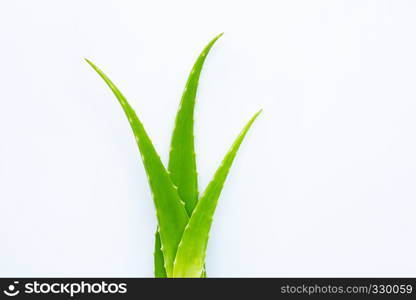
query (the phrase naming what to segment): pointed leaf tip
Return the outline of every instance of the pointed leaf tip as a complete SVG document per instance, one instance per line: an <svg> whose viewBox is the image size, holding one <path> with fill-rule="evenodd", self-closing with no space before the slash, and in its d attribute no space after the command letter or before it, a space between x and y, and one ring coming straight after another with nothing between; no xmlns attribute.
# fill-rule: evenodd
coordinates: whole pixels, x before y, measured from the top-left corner
<svg viewBox="0 0 416 300"><path fill-rule="evenodd" d="M223 32L212 39L204 48L195 62L188 77L176 117L171 140L171 148L169 158L168 168L172 181L178 188L178 192L185 204L188 215L191 215L198 198L198 188L196 164L196 157L194 149L194 111L196 100L199 80L204 64L206 58L216 41L221 37Z"/></svg>
<svg viewBox="0 0 416 300"><path fill-rule="evenodd" d="M245 136L256 119L262 110L259 110L247 123L241 131L230 148L216 172L213 178L206 188L198 202L190 218L187 226L184 232L175 257L173 273L174 277L200 277L204 270L204 264L209 234L217 204L220 195L228 174L238 150Z"/></svg>
<svg viewBox="0 0 416 300"><path fill-rule="evenodd" d="M216 40L220 38L220 37L224 35L224 32L222 32L213 38L215 39L213 40Z"/></svg>
<svg viewBox="0 0 416 300"><path fill-rule="evenodd" d="M108 77L101 70L88 60L86 60L91 66L105 82L112 91L121 105L130 124L138 145L140 151L155 205L159 228L161 247L162 251L156 252L156 256L157 264L165 265L166 275L171 276L173 272L173 264L178 245L182 237L183 232L188 222L188 215L174 186L152 142L137 115L126 99L120 91ZM157 276L165 276L161 267L157 272Z"/></svg>

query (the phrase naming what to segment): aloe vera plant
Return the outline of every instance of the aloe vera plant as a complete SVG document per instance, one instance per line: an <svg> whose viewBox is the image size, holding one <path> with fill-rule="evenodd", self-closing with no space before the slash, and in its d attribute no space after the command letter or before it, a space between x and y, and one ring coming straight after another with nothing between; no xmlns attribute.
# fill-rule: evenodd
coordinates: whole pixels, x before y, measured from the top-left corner
<svg viewBox="0 0 416 300"><path fill-rule="evenodd" d="M252 117L235 140L212 179L199 199L196 162L194 147L194 109L200 75L207 55L212 47L222 34L220 34L208 43L199 56L190 73L184 90L176 117L171 142L168 167L166 170L143 125L133 109L123 95L111 80L96 66L91 61L86 60L105 82L113 92L123 109L133 131L144 165L156 210L158 226L155 236L154 264L155 270L155 277L206 277L205 268L205 258L209 234L213 217L222 188L237 152L246 134L257 117L260 111Z"/></svg>

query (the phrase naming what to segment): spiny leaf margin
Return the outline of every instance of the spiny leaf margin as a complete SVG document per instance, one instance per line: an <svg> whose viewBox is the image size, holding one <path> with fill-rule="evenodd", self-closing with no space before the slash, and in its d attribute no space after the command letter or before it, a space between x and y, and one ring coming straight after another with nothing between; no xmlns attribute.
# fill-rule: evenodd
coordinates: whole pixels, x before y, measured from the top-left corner
<svg viewBox="0 0 416 300"><path fill-rule="evenodd" d="M222 188L237 152L246 134L255 120L261 112L260 109L249 121L235 140L233 144L230 148L216 172L212 180L208 185L198 202L191 217L186 227L181 241L179 245L174 263L173 276L181 278L199 277L203 274L204 264L209 235L213 217Z"/></svg>
<svg viewBox="0 0 416 300"><path fill-rule="evenodd" d="M203 67L204 62L210 50L214 44L223 34L223 32L209 42L203 50L196 61L191 71L186 84L176 116L174 129L172 134L168 168L172 181L178 188L178 194L185 203L188 215L191 215L198 198L198 194L197 173L194 146L194 112L195 102L200 75Z"/></svg>
<svg viewBox="0 0 416 300"><path fill-rule="evenodd" d="M181 240L184 229L188 222L188 217L185 207L178 194L176 188L171 181L170 177L143 126L137 115L124 96L111 80L96 66L86 58L87 63L96 71L109 87L117 98L125 113L128 119L140 151L143 163L146 171L154 202L159 226L160 239L163 246L162 249L167 276L171 277L173 273L173 264L179 242Z"/></svg>
<svg viewBox="0 0 416 300"><path fill-rule="evenodd" d="M176 116L174 128L172 135L170 152L169 157L168 169L172 182L177 186L179 195L185 205L189 217L191 215L198 199L198 187L197 178L196 157L194 147L194 111L200 75L206 58L209 52L215 43L223 34L223 32L211 40L204 48L195 62L187 80ZM167 273L164 269L163 254L157 241L160 238L157 230L155 235L154 264L155 276L159 278Z"/></svg>

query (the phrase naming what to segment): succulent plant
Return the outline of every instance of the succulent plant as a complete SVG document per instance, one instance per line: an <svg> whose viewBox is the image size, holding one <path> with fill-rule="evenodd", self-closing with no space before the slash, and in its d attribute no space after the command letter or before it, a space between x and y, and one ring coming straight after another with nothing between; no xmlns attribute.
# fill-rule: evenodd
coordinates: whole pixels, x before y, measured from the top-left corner
<svg viewBox="0 0 416 300"><path fill-rule="evenodd" d="M164 166L143 125L134 110L114 83L95 65L91 61L86 60L101 77L110 88L118 100L125 113L134 134L148 179L156 211L158 226L155 237L154 268L155 277L163 278L168 277L206 277L205 266L205 259L210 229L220 194L236 154L246 134L261 111L257 112L248 122L237 137L203 193L199 198L196 162L194 147L194 110L199 79L206 58L211 48L222 35L222 33L208 43L197 59L189 75L178 109L172 136L168 167Z"/></svg>

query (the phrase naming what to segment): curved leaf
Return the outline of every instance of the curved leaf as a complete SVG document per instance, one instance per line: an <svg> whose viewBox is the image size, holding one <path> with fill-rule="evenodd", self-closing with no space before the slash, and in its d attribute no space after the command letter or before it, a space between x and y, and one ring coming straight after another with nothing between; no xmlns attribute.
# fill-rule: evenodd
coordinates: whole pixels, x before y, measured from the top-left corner
<svg viewBox="0 0 416 300"><path fill-rule="evenodd" d="M160 238L162 243L162 250L165 263L166 272L169 277L172 274L175 255L185 227L188 221L188 216L184 204L178 195L177 190L171 180L142 124L134 111L120 91L114 84L101 70L88 60L86 60L91 66L102 78L110 88L120 103L128 119L136 139L147 175L155 206L159 227Z"/></svg>
<svg viewBox="0 0 416 300"><path fill-rule="evenodd" d="M177 113L171 141L171 145L168 168L172 181L178 188L179 195L184 202L188 215L191 215L198 198L198 189L196 163L194 147L194 112L195 102L199 80L202 68L207 55L214 44L222 35L222 33L209 42L209 43L203 50L196 61L191 71L186 84Z"/></svg>
<svg viewBox="0 0 416 300"><path fill-rule="evenodd" d="M199 277L203 274L206 251L209 235L213 217L222 188L237 152L246 134L261 111L254 115L243 129L232 145L205 191L199 200L190 219L188 224L184 231L182 239L179 245L174 263L173 277Z"/></svg>
<svg viewBox="0 0 416 300"><path fill-rule="evenodd" d="M197 201L198 195L197 173L194 146L194 110L197 91L200 75L206 58L210 50L214 44L223 34L223 32L209 42L203 50L196 61L190 73L184 90L176 117L175 124L172 136L168 168L172 180L178 189L178 193L185 205L188 215L191 215ZM160 245L156 241L154 253L155 258L154 262L155 274L162 276L164 272L163 259L163 253L161 253ZM156 240L159 239L157 231L156 233Z"/></svg>

